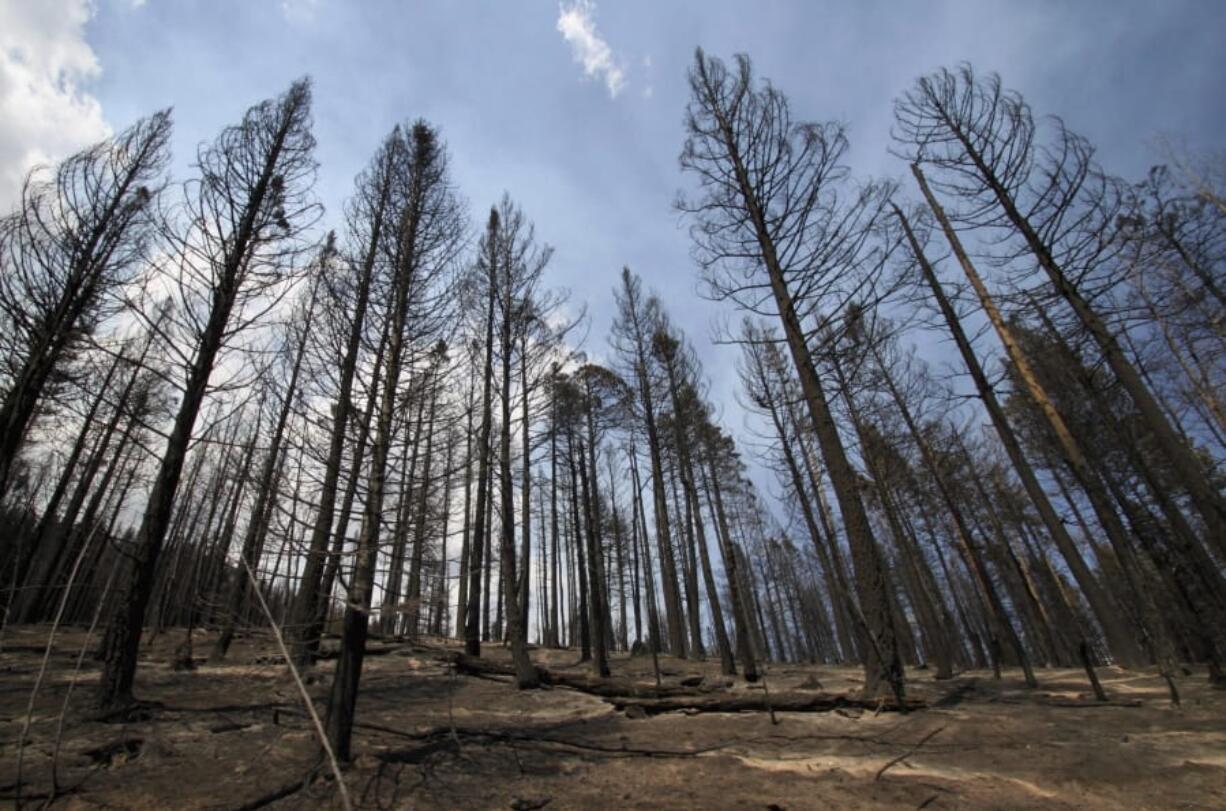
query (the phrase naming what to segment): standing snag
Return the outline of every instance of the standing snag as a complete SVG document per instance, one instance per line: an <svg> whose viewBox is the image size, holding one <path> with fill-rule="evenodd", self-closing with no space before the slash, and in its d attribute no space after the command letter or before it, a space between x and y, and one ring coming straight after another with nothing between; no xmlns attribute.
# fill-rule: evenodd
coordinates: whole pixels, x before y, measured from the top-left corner
<svg viewBox="0 0 1226 811"><path fill-rule="evenodd" d="M793 122L786 98L768 82L755 83L748 57L737 56L733 70L698 50L690 76L691 99L686 116L687 137L680 158L682 167L698 178L697 197L680 199L678 207L691 218L695 253L712 297L779 318L800 381L810 419L828 469L851 547L859 607L865 623L865 692L872 695L885 686L902 702L905 689L885 566L860 495L859 486L817 370L807 335L856 296L856 280L880 262L872 239L885 199L883 191L872 186L849 190L841 160L848 143L838 126Z"/></svg>
<svg viewBox="0 0 1226 811"><path fill-rule="evenodd" d="M170 236L179 277L176 281L180 303L177 316L192 359L186 371L182 396L135 539L133 557L103 643L105 666L97 691L98 704L109 709L131 701L140 639L161 552L168 531L186 453L219 354L235 337L231 322L247 323L276 287L283 284L291 268L288 263L316 210L309 195L315 168L310 127L310 86L300 79L283 95L250 108L240 124L225 129L214 143L200 149L200 177L184 186L183 219Z"/></svg>
<svg viewBox="0 0 1226 811"><path fill-rule="evenodd" d="M447 315L445 306L451 268L464 234L465 221L451 185L446 151L435 129L419 120L403 136L397 152L394 228L385 246L388 272L387 343L374 361L383 370L371 436L365 500L342 624L342 636L326 721L327 734L338 759L349 760L351 739L375 585L375 567L382 528L388 464L396 418L403 399L400 395L401 376L412 351L420 342L431 346Z"/></svg>
<svg viewBox="0 0 1226 811"><path fill-rule="evenodd" d="M169 161L170 113L166 109L99 144L73 155L52 170L35 170L26 178L16 210L0 220L0 373L5 381L0 399L0 499L8 493L14 464L41 398L99 324L123 308L122 288L137 276L157 235L158 203L164 184L163 174Z"/></svg>

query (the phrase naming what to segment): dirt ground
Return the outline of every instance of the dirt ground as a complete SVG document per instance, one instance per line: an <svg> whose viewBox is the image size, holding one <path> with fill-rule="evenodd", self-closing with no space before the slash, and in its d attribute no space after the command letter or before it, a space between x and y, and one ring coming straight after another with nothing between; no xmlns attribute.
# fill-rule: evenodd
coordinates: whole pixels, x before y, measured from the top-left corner
<svg viewBox="0 0 1226 811"><path fill-rule="evenodd" d="M443 653L456 649L448 640L424 639L415 645L375 642L363 674L351 764L344 775L355 805L362 808L483 809L703 808L768 809L1016 809L1226 809L1226 693L1209 689L1201 672L1178 681L1184 704L1172 708L1163 683L1152 674L1105 667L1099 672L1112 704L1094 705L1082 671L1040 670L1040 689L1027 691L1016 672L996 682L988 672L969 672L939 683L923 670L908 673L911 694L929 701L929 708L906 714L852 710L816 713L762 713L671 713L632 718L600 698L566 688L519 691L501 680L457 675ZM84 636L72 630L58 635L23 750L23 808L46 804L55 762L55 809L341 808L338 794L292 681L266 635L238 639L225 666L200 665L195 671L174 671L170 665L181 630L154 639L142 655L137 691L142 703L126 717L97 721L88 705L98 669L87 655L67 710L58 758L53 758L57 725ZM14 804L19 735L47 639L46 626L8 628L0 658L0 804ZM860 686L856 668L774 664L768 670L768 689L852 692ZM666 685L697 674L716 678L719 663L660 659ZM614 675L653 684L651 659L616 657L612 660ZM582 671L574 651L533 650L534 661L552 669ZM314 699L323 708L332 664L324 662L307 678ZM195 634L195 654L207 654L210 634ZM486 657L506 658L504 649L486 645Z"/></svg>

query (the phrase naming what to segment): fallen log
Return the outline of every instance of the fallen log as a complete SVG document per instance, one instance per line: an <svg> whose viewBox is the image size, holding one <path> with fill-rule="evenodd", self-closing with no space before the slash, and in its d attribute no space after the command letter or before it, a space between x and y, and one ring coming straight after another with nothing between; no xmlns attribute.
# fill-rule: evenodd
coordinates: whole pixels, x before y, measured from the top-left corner
<svg viewBox="0 0 1226 811"><path fill-rule="evenodd" d="M823 712L843 708L855 708L878 711L897 711L901 708L893 698L868 699L829 693L795 692L773 693L768 697L762 692L734 692L724 689L702 685L695 687L664 685L659 687L631 682L621 679L597 679L589 676L552 671L538 666L537 670L541 685L566 687L607 699L619 710L637 706L649 715L672 711L717 712L769 711L784 712ZM490 661L457 653L451 658L459 672L478 676L513 675L511 664ZM908 699L901 709L905 711L924 708L927 703L918 699Z"/></svg>
<svg viewBox="0 0 1226 811"><path fill-rule="evenodd" d="M881 699L869 699L837 694L798 692L773 693L768 697L762 693L740 692L685 697L681 696L662 698L634 698L614 699L613 703L620 711L636 706L649 715L673 711L734 713L739 712L826 712L847 708L856 708L878 711L911 711L925 708L927 703L919 699L907 699L901 707L893 698Z"/></svg>
<svg viewBox="0 0 1226 811"><path fill-rule="evenodd" d="M703 685L692 687L667 685L658 687L652 685L640 684L622 679L599 679L587 675L554 671L537 666L538 677L541 684L546 686L565 687L605 698L629 698L656 699L672 697L691 697L716 692L717 688ZM515 676L511 663L495 662L455 652L449 657L460 673L476 676Z"/></svg>

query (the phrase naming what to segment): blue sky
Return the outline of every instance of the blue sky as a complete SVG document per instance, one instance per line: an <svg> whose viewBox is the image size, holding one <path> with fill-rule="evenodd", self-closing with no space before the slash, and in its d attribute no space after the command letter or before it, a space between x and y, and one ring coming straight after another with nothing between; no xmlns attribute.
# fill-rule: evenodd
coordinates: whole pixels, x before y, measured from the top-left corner
<svg viewBox="0 0 1226 811"><path fill-rule="evenodd" d="M1135 178L1157 158L1146 142L1162 132L1186 137L1192 146L1221 148L1226 119L1221 93L1226 69L1226 2L995 2L968 0L873 2L566 2L396 2L381 0L0 0L0 203L8 206L16 178L32 160L52 160L163 105L175 106L175 174L185 178L195 148L253 103L278 92L303 73L314 78L320 198L328 209L324 224L336 224L350 184L384 134L396 123L421 116L440 126L452 152L455 177L476 218L507 189L557 251L549 272L554 284L570 288L594 316L587 349L598 357L604 350L616 271L627 264L661 293L672 315L700 348L717 400L732 402L734 350L713 348L708 340L718 307L698 299L687 234L670 204L685 181L677 167L686 94L685 72L697 45L723 58L741 50L791 98L798 117L841 120L851 125L853 167L861 174L901 176L904 167L887 154L892 101L922 72L968 60L981 72L996 71L1040 113L1056 113L1097 144L1107 169ZM729 412L730 428L740 429L740 416Z"/></svg>

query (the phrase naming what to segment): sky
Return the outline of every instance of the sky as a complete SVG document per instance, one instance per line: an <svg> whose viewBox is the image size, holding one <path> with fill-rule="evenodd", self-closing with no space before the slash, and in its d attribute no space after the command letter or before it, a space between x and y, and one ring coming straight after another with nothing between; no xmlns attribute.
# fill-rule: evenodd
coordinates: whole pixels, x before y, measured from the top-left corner
<svg viewBox="0 0 1226 811"><path fill-rule="evenodd" d="M547 276L593 316L585 350L600 360L613 310L611 289L623 264L642 275L698 349L729 428L741 434L743 417L734 404L736 350L710 343L715 321L735 314L700 298L686 227L671 205L687 182L678 169L688 69L696 46L725 59L741 51L790 98L797 118L841 121L850 126L852 167L859 176L902 177L905 166L887 153L893 101L922 73L968 60L980 72L996 71L1042 114L1056 114L1098 146L1100 160L1110 171L1136 179L1158 158L1151 141L1162 133L1184 138L1194 148L1221 148L1226 119L1221 83L1226 75L1226 2L1182 0L1084 2L963 0L829 2L606 0L445 1L441 0L0 0L0 211L8 209L29 166L58 159L162 107L174 106L174 175L186 179L195 150L252 104L282 91L299 75L313 77L319 197L328 210L321 227L339 226L341 206L357 173L392 126L421 116L439 127L451 151L455 180L479 225L485 210L507 190L536 224L538 236L557 249Z"/></svg>

